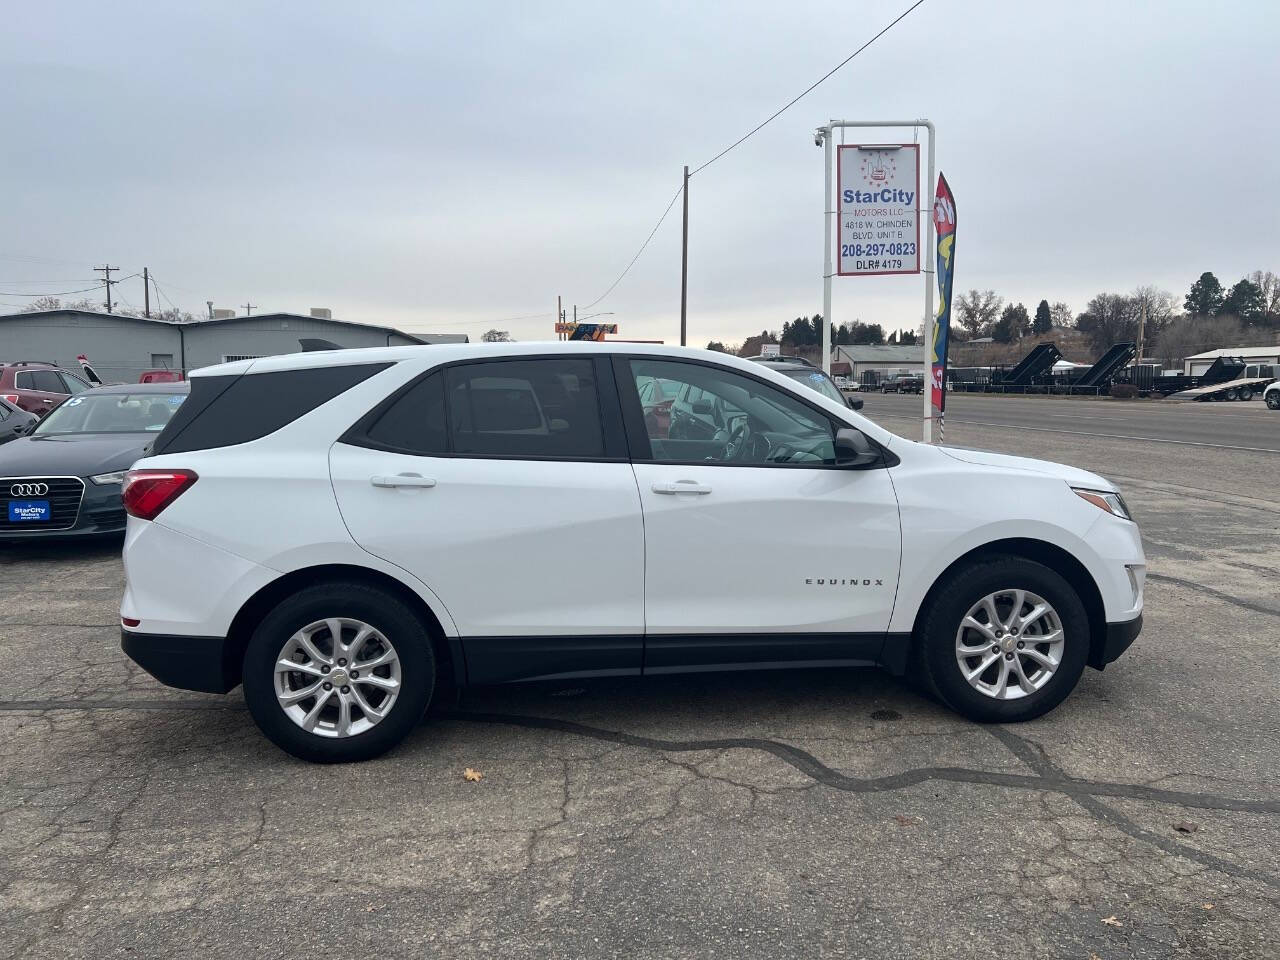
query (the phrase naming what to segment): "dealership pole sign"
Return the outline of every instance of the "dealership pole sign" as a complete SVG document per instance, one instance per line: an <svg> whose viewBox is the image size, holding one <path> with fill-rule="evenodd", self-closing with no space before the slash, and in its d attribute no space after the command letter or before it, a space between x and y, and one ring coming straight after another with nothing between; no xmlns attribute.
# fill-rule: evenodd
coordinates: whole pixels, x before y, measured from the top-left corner
<svg viewBox="0 0 1280 960"><path fill-rule="evenodd" d="M883 145L847 145L839 147L837 156L839 240L838 276L854 276L919 273L921 268L919 208L919 148L917 144Z"/></svg>

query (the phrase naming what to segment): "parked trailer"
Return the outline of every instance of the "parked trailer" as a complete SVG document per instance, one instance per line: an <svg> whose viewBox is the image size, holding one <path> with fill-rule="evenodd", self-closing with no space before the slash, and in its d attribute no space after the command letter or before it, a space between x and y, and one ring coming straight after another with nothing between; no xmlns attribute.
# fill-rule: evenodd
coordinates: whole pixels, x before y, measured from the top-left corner
<svg viewBox="0 0 1280 960"><path fill-rule="evenodd" d="M1069 388L1070 392L1089 392L1098 393L1109 387L1112 380L1130 361L1136 354L1136 345L1132 342L1120 342L1112 345L1100 359L1090 367L1077 379L1072 381Z"/></svg>
<svg viewBox="0 0 1280 960"><path fill-rule="evenodd" d="M1003 388L1019 387L1024 388L1034 382L1036 378L1052 369L1054 363L1062 358L1061 352L1053 342L1046 342L1037 345L1010 371L999 379L999 386Z"/></svg>
<svg viewBox="0 0 1280 960"><path fill-rule="evenodd" d="M1274 377L1245 377L1221 383L1192 388L1169 395L1167 399L1177 402L1202 401L1221 401L1250 400L1256 395L1261 395L1268 386L1276 381Z"/></svg>
<svg viewBox="0 0 1280 960"><path fill-rule="evenodd" d="M1199 388L1226 384L1244 378L1246 374L1246 364L1240 357L1219 357L1203 374L1194 376L1181 375L1154 377L1151 390L1163 397Z"/></svg>

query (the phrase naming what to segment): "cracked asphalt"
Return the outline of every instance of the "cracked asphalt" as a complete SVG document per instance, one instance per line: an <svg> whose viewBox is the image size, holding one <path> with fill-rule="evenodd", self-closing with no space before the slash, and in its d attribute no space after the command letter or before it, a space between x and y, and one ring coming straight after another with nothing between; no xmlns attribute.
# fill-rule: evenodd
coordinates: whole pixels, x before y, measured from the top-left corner
<svg viewBox="0 0 1280 960"><path fill-rule="evenodd" d="M294 957L310 955L441 957L1048 957L1280 957L1280 710L1279 695L1280 453L1136 440L1151 423L1176 438L1180 407L1143 405L1140 424L1123 403L1090 402L1109 418L1103 433L1033 431L991 421L947 424L947 442L1071 462L1117 479L1142 525L1151 566L1145 631L1126 656L1102 673L1088 670L1073 697L1048 717L1023 725L981 727L962 721L906 684L872 670L692 676L487 689L468 693L448 714L429 717L404 746L371 764L315 767L285 757L256 733L238 691L225 698L168 690L134 667L119 652L116 607L122 582L117 542L0 549L0 957ZM869 397L866 413L912 436L917 398ZM1279 416L1256 422L1257 448L1277 447ZM1036 399L1001 398L1003 409L1034 420ZM1220 405L1210 415L1228 419L1244 405ZM477 784L462 779L467 766L485 774Z"/></svg>

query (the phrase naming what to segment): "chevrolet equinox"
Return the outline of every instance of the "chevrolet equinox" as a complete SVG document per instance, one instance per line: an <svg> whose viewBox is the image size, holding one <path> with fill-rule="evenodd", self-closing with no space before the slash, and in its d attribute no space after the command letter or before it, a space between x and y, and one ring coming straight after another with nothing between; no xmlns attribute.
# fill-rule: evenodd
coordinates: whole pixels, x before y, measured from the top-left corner
<svg viewBox="0 0 1280 960"><path fill-rule="evenodd" d="M296 757L325 762L369 759L393 747L420 721L432 700L472 684L715 670L875 665L918 679L952 709L981 722L1037 718L1064 700L1088 665L1100 670L1123 652L1140 632L1145 564L1139 532L1114 484L1092 473L1043 461L911 442L763 364L707 351L623 343L439 345L305 353L235 362L194 372L188 398L124 480L126 588L120 609L123 651L158 679L178 688L224 693L242 683L249 710L265 736Z"/></svg>

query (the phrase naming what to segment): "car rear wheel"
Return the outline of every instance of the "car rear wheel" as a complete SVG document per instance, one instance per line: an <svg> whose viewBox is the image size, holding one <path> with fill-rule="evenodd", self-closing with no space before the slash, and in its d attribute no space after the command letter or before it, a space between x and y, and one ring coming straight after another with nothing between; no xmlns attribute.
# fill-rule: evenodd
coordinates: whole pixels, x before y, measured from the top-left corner
<svg viewBox="0 0 1280 960"><path fill-rule="evenodd" d="M436 676L431 642L420 619L396 597L362 583L314 585L283 601L265 617L252 636L245 655L243 684L248 708L262 732L280 748L300 759L316 762L345 762L371 759L394 747L413 729L426 711Z"/></svg>
<svg viewBox="0 0 1280 960"><path fill-rule="evenodd" d="M1248 387L1242 387L1239 391L1239 399L1242 401L1251 401L1254 395L1252 388Z"/></svg>
<svg viewBox="0 0 1280 960"><path fill-rule="evenodd" d="M1280 391L1272 391L1272 392L1265 394L1265 402L1269 409L1276 410L1280 410Z"/></svg>
<svg viewBox="0 0 1280 960"><path fill-rule="evenodd" d="M958 712L979 722L1016 722L1042 716L1063 701L1077 683L1087 660L1090 637L1087 613L1073 587L1051 568L1025 558L1006 556L979 561L952 572L933 594L919 625L916 639L925 679L939 698Z"/></svg>

